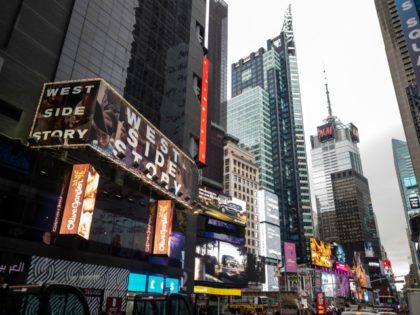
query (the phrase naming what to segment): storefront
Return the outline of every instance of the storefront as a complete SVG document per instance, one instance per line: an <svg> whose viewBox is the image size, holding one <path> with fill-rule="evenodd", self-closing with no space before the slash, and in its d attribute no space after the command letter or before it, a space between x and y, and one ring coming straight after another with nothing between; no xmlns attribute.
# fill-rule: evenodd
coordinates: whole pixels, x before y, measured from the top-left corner
<svg viewBox="0 0 420 315"><path fill-rule="evenodd" d="M194 162L172 143L101 79L48 84L44 88L29 140L31 148L6 138L0 138L0 283L16 284L47 283L69 284L80 288L88 298L92 314L111 308L123 311L126 307L131 274L144 274L151 285L154 276L181 292L192 292L193 288L196 219L191 210L196 194L197 170Z"/></svg>

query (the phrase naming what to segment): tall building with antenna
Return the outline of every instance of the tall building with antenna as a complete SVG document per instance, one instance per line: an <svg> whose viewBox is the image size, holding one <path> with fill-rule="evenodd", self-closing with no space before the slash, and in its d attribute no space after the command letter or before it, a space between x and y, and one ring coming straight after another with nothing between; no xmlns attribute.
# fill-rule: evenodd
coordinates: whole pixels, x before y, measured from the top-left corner
<svg viewBox="0 0 420 315"><path fill-rule="evenodd" d="M325 241L329 242L338 240L338 235L336 217L336 211L331 176L331 174L341 171L352 169L359 174L363 175L359 149L357 145L359 141L358 130L356 126L351 123L346 125L341 122L337 117L333 115L328 86L327 81L325 84L328 108L328 116L317 129L317 134L311 136L311 145L313 188L315 196L318 215L318 225L320 238Z"/></svg>
<svg viewBox="0 0 420 315"><path fill-rule="evenodd" d="M272 159L261 159L257 155L257 163L268 164L267 173L272 173L272 180L267 180L266 189L275 193L278 197L279 203L281 240L296 243L298 263L305 262L306 258L306 238L313 235L312 213L304 133L303 116L301 103L297 59L290 5L286 12L282 29L280 35L267 41L267 48L261 48L242 59L232 65L232 99L228 104L227 111L228 131L241 140L241 131L234 126L251 126L256 120L251 120L244 106L240 106L240 102L246 104L250 102L250 96L260 95L255 100L259 102L255 107L267 104L268 111L267 121L253 129L256 132L268 127L271 132L271 139L254 144L258 146L270 146L267 151L272 151ZM264 173L260 172L261 187L264 187ZM238 112L234 113L231 108L238 104ZM237 122L242 112L243 123Z"/></svg>

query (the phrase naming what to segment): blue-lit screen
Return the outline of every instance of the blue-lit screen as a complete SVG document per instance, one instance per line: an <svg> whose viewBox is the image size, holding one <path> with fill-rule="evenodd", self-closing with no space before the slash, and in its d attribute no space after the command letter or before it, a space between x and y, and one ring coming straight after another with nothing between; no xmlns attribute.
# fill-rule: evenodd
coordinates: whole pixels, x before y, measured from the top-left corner
<svg viewBox="0 0 420 315"><path fill-rule="evenodd" d="M139 292L146 292L146 282L147 276L143 274L139 274L131 273L129 275L128 287L128 291Z"/></svg>
<svg viewBox="0 0 420 315"><path fill-rule="evenodd" d="M165 287L167 292L172 293L179 293L179 279L173 278L166 278L166 282Z"/></svg>
<svg viewBox="0 0 420 315"><path fill-rule="evenodd" d="M163 289L164 279L163 277L155 276L149 276L148 279L148 283L147 292L152 293L163 293Z"/></svg>

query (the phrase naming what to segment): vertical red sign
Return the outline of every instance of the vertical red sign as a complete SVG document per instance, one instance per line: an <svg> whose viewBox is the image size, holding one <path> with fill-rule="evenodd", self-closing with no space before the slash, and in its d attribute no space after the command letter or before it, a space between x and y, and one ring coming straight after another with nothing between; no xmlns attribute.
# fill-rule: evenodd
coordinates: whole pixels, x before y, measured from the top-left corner
<svg viewBox="0 0 420 315"><path fill-rule="evenodd" d="M206 55L203 58L202 87L201 85L201 102L200 107L201 105L200 118L200 133L199 140L198 161L202 164L206 164L206 156L207 134L207 128L208 94L208 77L209 61Z"/></svg>
<svg viewBox="0 0 420 315"><path fill-rule="evenodd" d="M322 315L326 314L326 308L325 293L323 292L320 292L316 293L316 299L317 311L317 315Z"/></svg>

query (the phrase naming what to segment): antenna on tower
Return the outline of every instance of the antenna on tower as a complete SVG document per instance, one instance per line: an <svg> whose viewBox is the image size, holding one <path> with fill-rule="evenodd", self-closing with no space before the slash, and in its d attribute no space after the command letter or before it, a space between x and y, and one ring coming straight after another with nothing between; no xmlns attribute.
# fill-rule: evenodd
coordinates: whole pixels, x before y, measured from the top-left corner
<svg viewBox="0 0 420 315"><path fill-rule="evenodd" d="M329 93L327 80L325 66L324 67L324 71L323 69L324 75L325 84L326 90L327 99L328 107L328 118L332 118L333 117L332 113L332 109L331 104Z"/></svg>

